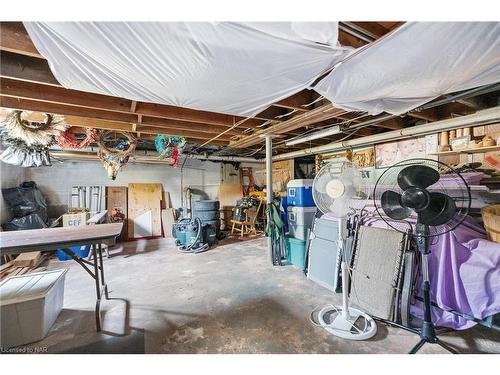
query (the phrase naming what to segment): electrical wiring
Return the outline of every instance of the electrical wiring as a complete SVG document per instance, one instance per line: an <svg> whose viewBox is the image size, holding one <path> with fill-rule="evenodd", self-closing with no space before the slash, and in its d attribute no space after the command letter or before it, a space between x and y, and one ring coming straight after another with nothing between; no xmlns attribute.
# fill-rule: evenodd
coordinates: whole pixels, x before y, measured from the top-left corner
<svg viewBox="0 0 500 375"><path fill-rule="evenodd" d="M310 129L292 138L277 142L278 145L301 138L315 132L319 130L319 128L313 128L315 129ZM342 127L342 125L349 125L353 122L369 116L367 113L362 113L361 115L351 119L347 119L343 121L333 124L330 125L334 126L338 126ZM362 126L357 129L360 129L367 126ZM324 129L323 127L322 130Z"/></svg>

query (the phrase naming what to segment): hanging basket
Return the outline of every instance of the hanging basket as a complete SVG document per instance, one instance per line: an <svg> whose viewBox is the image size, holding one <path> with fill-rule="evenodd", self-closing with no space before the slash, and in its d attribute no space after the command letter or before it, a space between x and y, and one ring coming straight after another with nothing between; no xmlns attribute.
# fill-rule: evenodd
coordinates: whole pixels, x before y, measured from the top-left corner
<svg viewBox="0 0 500 375"><path fill-rule="evenodd" d="M72 127L71 127L59 135L55 137L56 142L60 147L64 149L68 148L77 149L81 149L87 147L91 144L97 141L98 137L98 129L88 128L86 130L86 136L84 140L78 141L75 136L71 131Z"/></svg>
<svg viewBox="0 0 500 375"><path fill-rule="evenodd" d="M34 145L51 146L55 141L55 137L59 135L66 130L67 127L62 116L50 114L45 114L45 120L41 122L27 120L26 117L27 112L21 111L14 111L7 116L3 123L4 131L7 133L9 138L15 138L24 141L29 146Z"/></svg>
<svg viewBox="0 0 500 375"><path fill-rule="evenodd" d="M98 143L99 147L98 156L103 163L103 165L107 171L109 177L113 180L115 180L119 169L128 162L130 157L135 150L137 143L137 139L129 133L123 132L119 132L120 136L120 140L111 147L107 143L106 138L116 132L110 131L105 131L100 133Z"/></svg>
<svg viewBox="0 0 500 375"><path fill-rule="evenodd" d="M98 144L101 150L107 154L122 157L129 156L134 153L135 149L137 145L137 139L131 134L126 132L104 131L99 134ZM115 139L120 139L111 147L106 144L107 142L106 138L114 134L119 134L119 138L115 135Z"/></svg>

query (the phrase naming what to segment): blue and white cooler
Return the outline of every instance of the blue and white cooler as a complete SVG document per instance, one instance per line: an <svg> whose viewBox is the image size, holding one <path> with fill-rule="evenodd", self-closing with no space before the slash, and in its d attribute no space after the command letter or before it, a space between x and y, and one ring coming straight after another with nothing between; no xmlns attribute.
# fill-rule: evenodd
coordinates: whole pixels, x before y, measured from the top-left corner
<svg viewBox="0 0 500 375"><path fill-rule="evenodd" d="M312 189L313 179L295 179L289 181L287 185L287 206L308 207L315 207L315 205L312 194Z"/></svg>

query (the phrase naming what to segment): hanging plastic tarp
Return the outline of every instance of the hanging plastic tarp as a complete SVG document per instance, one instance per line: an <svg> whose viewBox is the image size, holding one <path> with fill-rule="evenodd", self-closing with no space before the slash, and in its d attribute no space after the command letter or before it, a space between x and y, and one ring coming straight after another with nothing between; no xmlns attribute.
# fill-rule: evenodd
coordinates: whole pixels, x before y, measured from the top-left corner
<svg viewBox="0 0 500 375"><path fill-rule="evenodd" d="M48 150L29 150L20 148L16 148L12 146L8 146L0 155L0 161L5 163L22 167L32 167L51 166L50 155Z"/></svg>
<svg viewBox="0 0 500 375"><path fill-rule="evenodd" d="M275 102L306 88L324 72L346 56L351 50L337 44L338 26L337 22L325 23L267 23L195 22L191 23L171 22L26 22L25 26L38 51L48 60L51 70L60 84L67 88L126 98L137 101L150 102L235 115L252 116Z"/></svg>
<svg viewBox="0 0 500 375"><path fill-rule="evenodd" d="M405 24L399 29L375 42L370 46L356 52L334 68L331 73L314 87L316 91L330 100L337 107L354 111L365 111L371 114L386 112L400 115L444 94L464 90L500 81L500 22L413 22Z"/></svg>

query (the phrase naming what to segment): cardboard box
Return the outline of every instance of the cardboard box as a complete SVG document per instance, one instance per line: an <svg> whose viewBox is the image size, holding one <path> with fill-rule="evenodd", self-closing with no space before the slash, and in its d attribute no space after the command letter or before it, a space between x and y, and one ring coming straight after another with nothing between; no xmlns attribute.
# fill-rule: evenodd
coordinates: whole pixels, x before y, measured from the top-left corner
<svg viewBox="0 0 500 375"><path fill-rule="evenodd" d="M63 217L63 227L74 226L86 225L87 220L89 220L90 216L90 212L81 212L83 213L68 214L64 214Z"/></svg>

